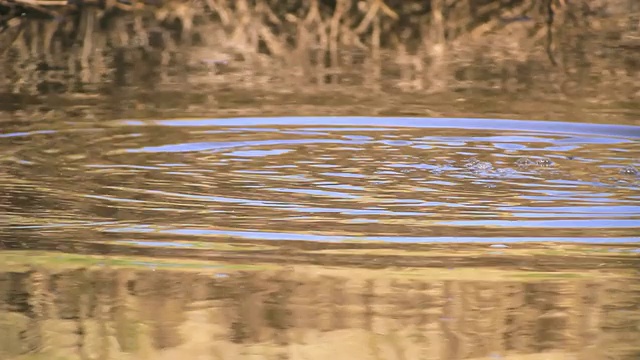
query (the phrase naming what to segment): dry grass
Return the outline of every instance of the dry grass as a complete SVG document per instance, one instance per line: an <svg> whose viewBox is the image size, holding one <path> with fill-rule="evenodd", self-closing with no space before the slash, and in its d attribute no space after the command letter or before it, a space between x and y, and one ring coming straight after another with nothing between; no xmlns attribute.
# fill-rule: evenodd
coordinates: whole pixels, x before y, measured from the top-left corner
<svg viewBox="0 0 640 360"><path fill-rule="evenodd" d="M447 0L418 1L348 0L325 1L317 0L215 0L167 1L161 3L106 1L97 5L61 6L57 0L0 0L0 12L5 31L0 36L5 45L4 75L1 83L9 93L81 93L102 88L109 84L151 87L161 84L175 86L184 72L192 75L188 85L225 83L256 87L278 83L304 87L313 84L358 84L374 90L387 89L434 92L470 89L505 89L509 91L544 89L557 92L560 96L582 94L604 96L603 88L592 85L607 83L607 95L614 93L625 99L636 97L640 88L637 80L640 65L632 54L640 47L640 32L637 28L638 5L632 0L607 1L515 0L498 5L495 1ZM46 19L30 19L35 13ZM16 17L26 11L29 16Z"/></svg>

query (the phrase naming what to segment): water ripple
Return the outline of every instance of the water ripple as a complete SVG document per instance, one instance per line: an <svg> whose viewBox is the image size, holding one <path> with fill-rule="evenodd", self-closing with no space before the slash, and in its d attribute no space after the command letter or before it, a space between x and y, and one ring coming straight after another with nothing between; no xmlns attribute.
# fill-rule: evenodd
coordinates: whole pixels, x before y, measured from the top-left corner
<svg viewBox="0 0 640 360"><path fill-rule="evenodd" d="M464 119L441 119L330 117L297 118L293 117L110 122L97 131L35 130L15 131L3 137L21 137L30 141L0 142L4 162L11 165L0 173L4 189L0 206L12 225L44 232L56 229L92 229L97 234L129 233L144 239L171 234L183 236L223 236L240 239L330 241L358 240L399 242L454 241L579 241L585 242L636 241L640 223L640 178L637 173L640 127L552 122Z"/></svg>

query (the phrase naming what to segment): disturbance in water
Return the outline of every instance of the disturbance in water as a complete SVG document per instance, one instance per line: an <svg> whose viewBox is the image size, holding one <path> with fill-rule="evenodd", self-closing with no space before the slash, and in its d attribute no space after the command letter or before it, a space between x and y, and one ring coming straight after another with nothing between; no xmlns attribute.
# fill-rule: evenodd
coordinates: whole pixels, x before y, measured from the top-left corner
<svg viewBox="0 0 640 360"><path fill-rule="evenodd" d="M1 135L2 162L10 170L1 173L4 189L2 206L13 227L52 235L73 229L140 240L173 234L183 236L216 236L268 240L349 241L355 240L420 242L437 241L509 241L545 239L595 242L638 241L640 186L637 155L639 150L640 127L567 123L466 119L300 117L138 121L120 121L82 128L75 124L66 128L14 129Z"/></svg>

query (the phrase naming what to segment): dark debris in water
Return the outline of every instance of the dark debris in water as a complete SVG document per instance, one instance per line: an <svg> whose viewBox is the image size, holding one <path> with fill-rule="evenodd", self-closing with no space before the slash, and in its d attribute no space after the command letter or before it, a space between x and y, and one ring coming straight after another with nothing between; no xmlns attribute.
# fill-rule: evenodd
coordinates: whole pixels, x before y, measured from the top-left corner
<svg viewBox="0 0 640 360"><path fill-rule="evenodd" d="M521 168L538 167L551 167L555 165L555 163L549 159L547 158L542 158L534 159L527 157L521 157L523 158L519 158L516 162L516 165Z"/></svg>
<svg viewBox="0 0 640 360"><path fill-rule="evenodd" d="M493 169L493 165L489 162L483 161L481 161L476 158L472 158L466 161L464 166L469 169L476 171L487 171Z"/></svg>
<svg viewBox="0 0 640 360"><path fill-rule="evenodd" d="M548 167L553 166L556 164L550 160L546 158L540 158L542 159L537 159L535 162L536 165L542 167Z"/></svg>
<svg viewBox="0 0 640 360"><path fill-rule="evenodd" d="M632 166L628 166L621 169L620 172L621 175L627 175L636 176L639 174L638 169Z"/></svg>

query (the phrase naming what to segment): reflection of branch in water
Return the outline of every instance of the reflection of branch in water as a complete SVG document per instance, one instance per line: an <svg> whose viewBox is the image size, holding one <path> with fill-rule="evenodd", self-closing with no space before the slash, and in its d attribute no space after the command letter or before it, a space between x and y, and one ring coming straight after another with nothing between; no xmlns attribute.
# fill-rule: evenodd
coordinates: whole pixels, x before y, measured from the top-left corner
<svg viewBox="0 0 640 360"><path fill-rule="evenodd" d="M3 55L10 47L15 41L22 32L26 23L25 19L21 17L15 17L17 18L12 18L5 22L0 22L0 55Z"/></svg>
<svg viewBox="0 0 640 360"><path fill-rule="evenodd" d="M547 17L546 22L547 29L546 50L548 56L553 66L557 66L557 63L553 54L552 48L553 42L553 33L552 29L555 15L553 7L553 0L546 0Z"/></svg>
<svg viewBox="0 0 640 360"><path fill-rule="evenodd" d="M469 272L449 269L386 268L379 270L348 267L294 266L290 267L225 263L184 263L191 271L182 269L180 261L165 262L131 256L117 259L109 257L83 257L58 253L50 264L42 259L50 254L9 254L20 267L2 271L0 275L10 286L0 287L0 304L6 315L5 336L12 340L22 336L31 349L56 351L88 357L88 353L108 353L111 358L174 358L176 353L199 355L219 354L220 359L242 358L243 351L297 354L294 358L325 359L333 353L331 345L352 351L339 358L376 359L375 353L404 354L404 358L486 359L492 357L508 359L574 359L583 348L605 352L602 357L634 360L639 346L628 342L635 332L625 316L604 317L605 313L624 313L637 298L640 287L636 278L605 272L594 278L557 277L548 272L550 278L537 278L542 273L486 270L481 267L469 268ZM3 358L20 359L22 347L11 346L0 349ZM65 347L71 340L77 345L75 349ZM512 266L523 260L510 258ZM33 268L34 257L39 265ZM26 271L22 263L30 264ZM169 263L173 269L163 269Z"/></svg>

